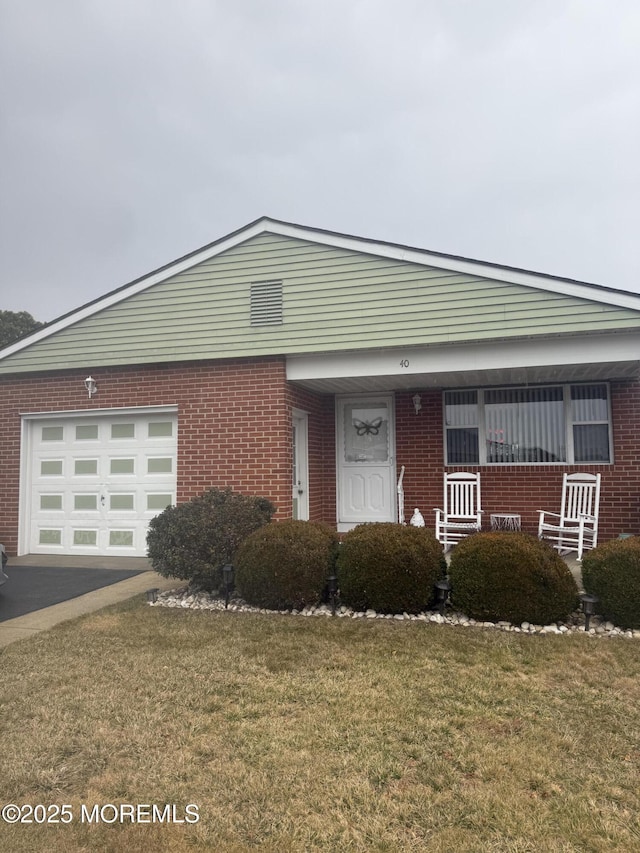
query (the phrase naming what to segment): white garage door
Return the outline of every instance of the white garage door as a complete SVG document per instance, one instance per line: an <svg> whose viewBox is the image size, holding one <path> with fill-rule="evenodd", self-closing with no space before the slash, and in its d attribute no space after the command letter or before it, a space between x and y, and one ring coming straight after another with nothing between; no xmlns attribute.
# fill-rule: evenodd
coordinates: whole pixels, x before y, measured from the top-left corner
<svg viewBox="0 0 640 853"><path fill-rule="evenodd" d="M176 500L176 415L172 412L117 413L92 416L59 417L28 421L29 462L27 508L28 525L26 549L29 553L129 556L144 556L146 552L146 534L149 520Z"/></svg>

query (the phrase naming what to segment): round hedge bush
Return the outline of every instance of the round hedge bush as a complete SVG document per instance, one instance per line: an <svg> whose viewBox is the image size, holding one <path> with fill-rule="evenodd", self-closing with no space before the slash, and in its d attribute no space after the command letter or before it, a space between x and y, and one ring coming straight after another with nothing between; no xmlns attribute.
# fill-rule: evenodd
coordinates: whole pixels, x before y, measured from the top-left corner
<svg viewBox="0 0 640 853"><path fill-rule="evenodd" d="M305 521L288 520L267 525L247 537L238 550L234 561L236 586L243 599L249 604L270 609L299 609L319 602L325 589L328 577L334 570L338 539L336 532L327 525Z"/></svg>
<svg viewBox="0 0 640 853"><path fill-rule="evenodd" d="M432 533L423 528L387 523L369 523L359 525L345 534L338 554L337 571L341 601L357 610L372 609L382 613L420 613L433 599L434 585L443 576L446 565L440 544Z"/></svg>
<svg viewBox="0 0 640 853"><path fill-rule="evenodd" d="M640 537L631 537L623 540L610 540L585 553L582 563L582 574L585 590L598 597L599 601L596 605L596 611L622 628L640 628Z"/></svg>
<svg viewBox="0 0 640 853"><path fill-rule="evenodd" d="M268 523L276 509L265 497L246 496L231 490L214 488L187 502L168 508L151 520L147 536L148 556L154 569L164 577L172 577L189 581L192 585L209 591L218 590L221 583L221 571L224 564L233 562L236 550L243 539L255 530Z"/></svg>
<svg viewBox="0 0 640 853"><path fill-rule="evenodd" d="M525 533L507 532L487 532L474 534L461 541L452 552L449 568L449 573L452 586L451 600L455 607L470 617L484 621L507 621L517 625L525 621L543 625L562 620L578 607L577 586L571 571L552 546Z"/></svg>

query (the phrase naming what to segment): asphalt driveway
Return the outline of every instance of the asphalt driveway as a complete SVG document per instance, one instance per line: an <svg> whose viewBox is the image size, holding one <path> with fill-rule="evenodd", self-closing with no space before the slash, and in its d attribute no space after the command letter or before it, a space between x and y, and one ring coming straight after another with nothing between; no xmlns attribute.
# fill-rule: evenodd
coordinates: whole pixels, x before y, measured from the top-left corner
<svg viewBox="0 0 640 853"><path fill-rule="evenodd" d="M10 580L0 587L0 622L34 612L119 582L142 573L142 570L86 568L74 568L20 565L13 567L9 564L5 571Z"/></svg>
<svg viewBox="0 0 640 853"><path fill-rule="evenodd" d="M120 558L27 555L19 557L10 557L5 571L10 578L0 589L0 648L19 640L49 629L61 622L96 611L111 604L122 602L151 588L170 589L180 585L174 580L161 577L153 570L146 558Z"/></svg>

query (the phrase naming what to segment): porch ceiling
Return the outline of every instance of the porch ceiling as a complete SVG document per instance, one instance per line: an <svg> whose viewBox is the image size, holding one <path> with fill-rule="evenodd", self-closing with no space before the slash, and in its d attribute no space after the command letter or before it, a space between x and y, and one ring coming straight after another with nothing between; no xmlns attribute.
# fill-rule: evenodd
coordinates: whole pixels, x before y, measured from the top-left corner
<svg viewBox="0 0 640 853"><path fill-rule="evenodd" d="M531 384L636 379L640 376L640 361L607 362L596 362L550 366L507 367L480 370L471 365L468 370L443 371L428 373L358 376L290 378L295 384L318 393L344 394L414 390L430 388L448 388Z"/></svg>

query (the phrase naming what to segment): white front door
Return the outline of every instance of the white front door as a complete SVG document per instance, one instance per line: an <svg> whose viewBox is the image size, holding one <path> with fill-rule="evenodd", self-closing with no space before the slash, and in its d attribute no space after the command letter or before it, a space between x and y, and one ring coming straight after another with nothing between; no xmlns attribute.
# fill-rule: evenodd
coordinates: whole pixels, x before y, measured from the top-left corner
<svg viewBox="0 0 640 853"><path fill-rule="evenodd" d="M396 522L395 490L395 447L393 397L385 394L360 398L338 399L337 436L338 471L338 531L346 531L360 522Z"/></svg>
<svg viewBox="0 0 640 853"><path fill-rule="evenodd" d="M292 474L293 518L299 520L309 520L308 469L308 417L306 413L294 410L292 420L293 465Z"/></svg>

